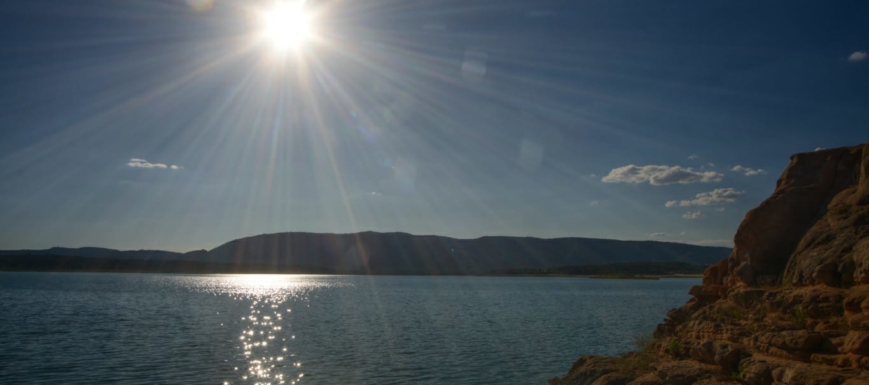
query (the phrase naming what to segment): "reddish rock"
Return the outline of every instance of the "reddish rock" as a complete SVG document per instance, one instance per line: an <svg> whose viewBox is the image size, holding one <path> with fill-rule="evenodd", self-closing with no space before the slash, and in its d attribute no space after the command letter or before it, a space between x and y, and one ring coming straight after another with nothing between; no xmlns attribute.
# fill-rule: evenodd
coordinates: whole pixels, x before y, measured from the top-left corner
<svg viewBox="0 0 869 385"><path fill-rule="evenodd" d="M856 315L864 313L869 313L869 286L858 286L856 287L852 287L850 291L845 296L843 302L843 309L846 316Z"/></svg>
<svg viewBox="0 0 869 385"><path fill-rule="evenodd" d="M734 239L735 247L731 260L733 283L756 284L770 283L778 278L792 259L792 255L801 243L807 231L819 222L819 208L825 207L836 194L851 186L857 173L864 146L854 147L792 155L790 165L782 175L772 196L748 213L739 228ZM800 280L810 275L819 264L828 262L830 258L824 257L822 261L803 264L801 259L793 262L803 275L796 275ZM794 278L793 273L784 278Z"/></svg>
<svg viewBox="0 0 869 385"><path fill-rule="evenodd" d="M724 287L720 285L698 285L692 287L689 291L689 295L691 295L700 301L713 301L721 298Z"/></svg>
<svg viewBox="0 0 869 385"><path fill-rule="evenodd" d="M769 290L762 288L755 288L743 286L730 289L726 297L736 304L743 307L752 307L760 301Z"/></svg>
<svg viewBox="0 0 869 385"><path fill-rule="evenodd" d="M563 378L554 378L548 381L550 385L591 385L600 378L608 374L619 371L618 359L613 357L582 356L573 365L567 376Z"/></svg>
<svg viewBox="0 0 869 385"><path fill-rule="evenodd" d="M633 380L627 385L663 385L664 383L662 379L656 373L652 372L653 373L648 373Z"/></svg>
<svg viewBox="0 0 869 385"><path fill-rule="evenodd" d="M739 362L745 354L744 346L724 341L720 341L708 339L703 341L689 340L682 342L683 349L687 351L687 355L692 359L702 363L716 365L722 372L727 373L737 370Z"/></svg>
<svg viewBox="0 0 869 385"><path fill-rule="evenodd" d="M746 384L751 385L771 385L773 382L772 371L774 367L766 363L755 363L744 368L739 378Z"/></svg>
<svg viewBox="0 0 869 385"><path fill-rule="evenodd" d="M701 364L694 361L684 361L679 361L665 362L656 366L656 374L665 384L678 385L688 385L692 384L700 379L715 376L718 372L718 368L714 366Z"/></svg>
<svg viewBox="0 0 869 385"><path fill-rule="evenodd" d="M844 338L844 343L841 349L843 353L851 353L865 356L869 356L869 332L859 331L852 331Z"/></svg>
<svg viewBox="0 0 869 385"><path fill-rule="evenodd" d="M614 372L603 376L594 381L591 385L626 385L630 382L636 378L636 375L628 372Z"/></svg>
<svg viewBox="0 0 869 385"><path fill-rule="evenodd" d="M845 379L842 374L831 370L827 370L823 368L802 366L783 366L775 369L772 372L773 379L777 382L788 384L823 385L841 385Z"/></svg>
<svg viewBox="0 0 869 385"><path fill-rule="evenodd" d="M869 385L869 380L857 379L853 378L845 381L842 385Z"/></svg>
<svg viewBox="0 0 869 385"><path fill-rule="evenodd" d="M823 335L802 330L788 331L758 334L757 341L763 343L787 350L802 351L816 351L827 338Z"/></svg>
<svg viewBox="0 0 869 385"><path fill-rule="evenodd" d="M626 365L624 359L582 357L564 378L552 380L554 385L595 384L655 385L660 384L719 384L740 382L755 385L791 384L844 385L869 385L869 148L869 144L794 155L778 181L774 193L756 208L748 212L736 232L732 255L704 271L702 285L690 288L691 301L667 314L668 319L655 330L656 349L643 354L651 355L652 365Z"/></svg>

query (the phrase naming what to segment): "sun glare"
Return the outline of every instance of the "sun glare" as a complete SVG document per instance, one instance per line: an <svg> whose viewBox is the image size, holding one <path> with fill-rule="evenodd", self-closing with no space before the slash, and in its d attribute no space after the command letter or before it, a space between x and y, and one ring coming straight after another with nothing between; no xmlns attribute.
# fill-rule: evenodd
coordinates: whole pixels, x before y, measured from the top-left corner
<svg viewBox="0 0 869 385"><path fill-rule="evenodd" d="M302 2L282 2L276 4L270 9L263 13L263 28L265 37L278 51L284 51L293 48L299 48L310 37L312 26L310 15L305 12L302 6Z"/></svg>

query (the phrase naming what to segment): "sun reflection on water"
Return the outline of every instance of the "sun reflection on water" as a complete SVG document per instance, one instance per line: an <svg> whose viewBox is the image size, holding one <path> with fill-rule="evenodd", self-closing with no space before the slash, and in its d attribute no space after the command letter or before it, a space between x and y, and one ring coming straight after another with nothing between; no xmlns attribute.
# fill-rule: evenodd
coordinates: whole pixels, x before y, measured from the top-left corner
<svg viewBox="0 0 869 385"><path fill-rule="evenodd" d="M238 337L234 345L235 355L245 362L247 367L233 367L233 372L238 373L237 380L227 380L223 384L249 384L254 385L299 384L305 376L302 370L302 363L296 356L299 351L294 348L293 343L296 337L289 318L292 313L292 306L304 305L308 306L310 292L319 288L336 285L335 281L321 276L286 275L217 275L204 277L191 277L192 287L219 295L226 295L234 300L247 302L249 314L237 319ZM284 362L291 358L293 362Z"/></svg>

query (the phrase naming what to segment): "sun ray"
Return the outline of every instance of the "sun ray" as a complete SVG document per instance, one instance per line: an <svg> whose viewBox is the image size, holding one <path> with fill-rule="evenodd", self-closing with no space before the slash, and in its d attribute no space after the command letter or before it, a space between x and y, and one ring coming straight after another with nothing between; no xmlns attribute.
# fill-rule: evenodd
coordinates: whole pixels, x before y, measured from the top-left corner
<svg viewBox="0 0 869 385"><path fill-rule="evenodd" d="M261 16L262 18L263 37L270 42L273 48L278 52L286 52L287 50L300 48L305 42L311 38L313 26L313 18L303 7L303 2L279 2L269 9L263 12Z"/></svg>

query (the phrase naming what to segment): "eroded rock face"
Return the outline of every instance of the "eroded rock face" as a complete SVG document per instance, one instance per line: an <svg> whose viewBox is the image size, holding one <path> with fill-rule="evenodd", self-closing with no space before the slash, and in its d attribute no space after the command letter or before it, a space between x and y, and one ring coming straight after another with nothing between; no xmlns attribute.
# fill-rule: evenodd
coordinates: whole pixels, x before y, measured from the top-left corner
<svg viewBox="0 0 869 385"><path fill-rule="evenodd" d="M746 215L734 238L735 248L723 272L715 271L717 284L736 285L767 285L777 283L843 285L854 285L856 275L866 275L865 271L858 273L856 266L866 264L867 254L854 248L869 235L869 208L867 204L869 189L869 145L858 146L793 155L790 164L780 178L773 195Z"/></svg>
<svg viewBox="0 0 869 385"><path fill-rule="evenodd" d="M691 289L692 300L680 308L671 310L666 321L655 330L655 342L643 351L619 358L582 357L566 376L550 380L551 384L658 384L681 383L814 384L869 384L869 144L793 155L789 166L778 180L775 193L748 213L735 234L733 254L705 271L702 285Z"/></svg>

